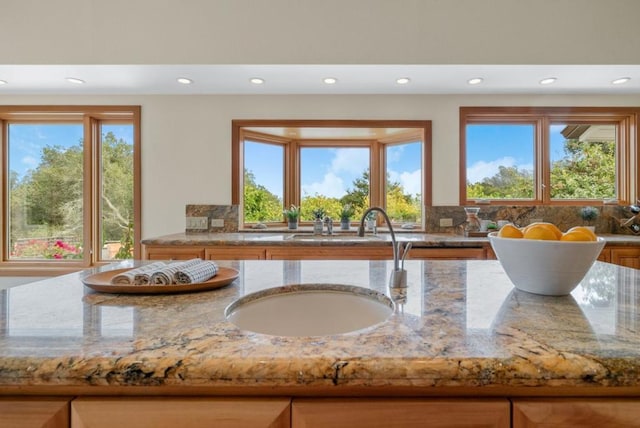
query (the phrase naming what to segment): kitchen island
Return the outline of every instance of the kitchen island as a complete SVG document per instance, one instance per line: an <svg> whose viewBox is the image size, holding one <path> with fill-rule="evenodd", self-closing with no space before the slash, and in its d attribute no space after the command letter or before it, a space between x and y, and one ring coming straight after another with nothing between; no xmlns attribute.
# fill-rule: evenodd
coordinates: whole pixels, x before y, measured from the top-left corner
<svg viewBox="0 0 640 428"><path fill-rule="evenodd" d="M392 262L359 260L250 260L242 261L220 261L220 265L237 269L240 277L225 288L203 292L165 295L129 295L97 293L82 285L81 277L102 270L134 266L131 261L32 283L0 291L0 391L14 399L33 395L113 397L126 395L202 397L269 396L311 400L321 397L415 397L479 398L504 403L524 397L566 397L615 401L640 412L640 271L597 261L581 284L569 297L546 297L516 291L496 260L451 261L407 260L408 284L405 295L389 294L397 303L396 310L389 320L357 332L321 337L280 337L242 331L225 319L224 307L245 294L282 284L335 283L368 287L385 294Z"/></svg>

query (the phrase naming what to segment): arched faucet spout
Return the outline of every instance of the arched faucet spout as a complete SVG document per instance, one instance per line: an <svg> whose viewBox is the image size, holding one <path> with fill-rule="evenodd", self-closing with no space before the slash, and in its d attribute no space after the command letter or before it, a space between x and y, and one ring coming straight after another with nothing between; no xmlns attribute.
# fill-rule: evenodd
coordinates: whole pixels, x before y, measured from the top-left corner
<svg viewBox="0 0 640 428"><path fill-rule="evenodd" d="M390 219L384 209L380 207L370 207L363 213L358 230L358 236L363 237L365 232L364 224L367 217L371 212L379 212L383 217L388 227L392 241L393 261L393 270L391 274L389 285L390 288L403 288L407 286L406 279L406 272L404 269L404 261L407 254L411 247L411 243L407 243L403 250L402 243L397 242L395 233Z"/></svg>

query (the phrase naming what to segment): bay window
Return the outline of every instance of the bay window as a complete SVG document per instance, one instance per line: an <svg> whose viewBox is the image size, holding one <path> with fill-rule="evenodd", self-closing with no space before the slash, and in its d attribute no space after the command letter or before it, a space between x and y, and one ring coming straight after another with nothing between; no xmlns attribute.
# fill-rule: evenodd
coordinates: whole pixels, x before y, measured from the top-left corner
<svg viewBox="0 0 640 428"><path fill-rule="evenodd" d="M394 223L422 227L424 223L424 205L431 205L431 123L427 121L393 121L253 120L235 120L232 125L233 143L233 203L240 205L241 223L244 227L253 227L258 223L274 227L282 227L285 223L283 211L293 205L300 208L301 224L310 224L318 208L335 220L339 220L344 207L348 205L354 213L351 221L356 222L369 206L381 206L386 209Z"/></svg>

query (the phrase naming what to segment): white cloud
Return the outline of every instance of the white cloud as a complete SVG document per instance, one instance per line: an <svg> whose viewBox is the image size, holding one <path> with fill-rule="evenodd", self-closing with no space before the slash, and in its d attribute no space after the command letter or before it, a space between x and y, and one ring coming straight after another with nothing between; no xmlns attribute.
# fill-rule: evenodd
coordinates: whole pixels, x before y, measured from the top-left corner
<svg viewBox="0 0 640 428"><path fill-rule="evenodd" d="M323 182L315 182L308 185L302 185L302 196L311 196L318 194L334 198L341 198L346 192L343 180L332 172L329 172L323 176Z"/></svg>
<svg viewBox="0 0 640 428"><path fill-rule="evenodd" d="M406 193L413 195L420 194L422 193L422 188L421 184L422 178L421 170L417 170L413 172L403 172L400 176L400 181Z"/></svg>
<svg viewBox="0 0 640 428"><path fill-rule="evenodd" d="M516 167L520 170L533 170L533 164L517 164L515 158L507 156L487 162L483 161L479 161L467 168L467 181L471 183L476 183L482 181L484 178L491 177L497 174L500 166L511 167Z"/></svg>
<svg viewBox="0 0 640 428"><path fill-rule="evenodd" d="M39 165L41 159L28 155L26 156L25 156L21 159L21 163L25 166L26 169L32 169Z"/></svg>
<svg viewBox="0 0 640 428"><path fill-rule="evenodd" d="M364 170L368 168L369 164L369 154L368 150L360 149L347 148L343 149L335 149L335 156L332 160L330 169L330 173L346 172L355 175L360 176Z"/></svg>

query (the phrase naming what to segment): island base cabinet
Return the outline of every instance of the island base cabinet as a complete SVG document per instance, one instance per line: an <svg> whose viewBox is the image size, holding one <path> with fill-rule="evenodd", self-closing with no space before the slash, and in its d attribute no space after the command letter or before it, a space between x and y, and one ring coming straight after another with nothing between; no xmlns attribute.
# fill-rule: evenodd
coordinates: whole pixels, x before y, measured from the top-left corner
<svg viewBox="0 0 640 428"><path fill-rule="evenodd" d="M256 399L160 398L82 398L72 401L71 412L71 428L111 428L116 427L139 428L173 428L177 427L194 428L206 427L227 428L290 428L290 399Z"/></svg>
<svg viewBox="0 0 640 428"><path fill-rule="evenodd" d="M69 413L70 399L56 397L56 398L37 397L31 398L19 397L21 398L2 397L0 400L0 427L5 428L69 428Z"/></svg>
<svg viewBox="0 0 640 428"><path fill-rule="evenodd" d="M599 428L622 427L628 428L640 427L640 401L617 399L619 400L589 399L565 399L556 398L552 399L513 399L513 428L532 428L536 427L555 428Z"/></svg>
<svg viewBox="0 0 640 428"><path fill-rule="evenodd" d="M487 427L510 428L510 403L507 399L485 400L476 399L454 400L425 400L353 399L294 399L292 407L292 428L403 428L432 427L437 428L460 427Z"/></svg>

